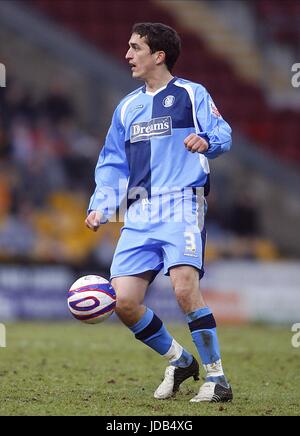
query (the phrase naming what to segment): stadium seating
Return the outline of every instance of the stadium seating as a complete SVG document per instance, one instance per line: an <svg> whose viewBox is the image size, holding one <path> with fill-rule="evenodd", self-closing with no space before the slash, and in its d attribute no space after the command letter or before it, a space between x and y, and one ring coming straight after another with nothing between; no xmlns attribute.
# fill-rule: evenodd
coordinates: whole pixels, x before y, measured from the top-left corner
<svg viewBox="0 0 300 436"><path fill-rule="evenodd" d="M264 28L272 38L283 44L294 47L295 52L299 51L300 45L300 5L299 1L291 0L256 0L253 4L256 13L264 25Z"/></svg>

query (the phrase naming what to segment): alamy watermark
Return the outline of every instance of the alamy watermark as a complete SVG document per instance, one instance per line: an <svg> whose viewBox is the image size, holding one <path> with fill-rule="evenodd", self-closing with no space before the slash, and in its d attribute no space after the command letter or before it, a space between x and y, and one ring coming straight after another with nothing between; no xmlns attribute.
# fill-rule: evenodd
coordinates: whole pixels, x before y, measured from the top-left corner
<svg viewBox="0 0 300 436"><path fill-rule="evenodd" d="M0 348L5 348L6 346L6 328L4 324L0 324Z"/></svg>
<svg viewBox="0 0 300 436"><path fill-rule="evenodd" d="M292 337L291 343L294 348L299 348L300 346L300 323L296 323L292 325L291 331L295 333Z"/></svg>
<svg viewBox="0 0 300 436"><path fill-rule="evenodd" d="M193 221L193 217L197 217L198 221L198 227L202 228L205 222L203 222L206 209L206 203L204 199L204 188L191 188L169 187L160 188L152 187L150 193L143 187L133 187L127 190L127 179L119 179L119 183L115 188L111 187L104 187L95 193L90 206L90 210L98 210L106 218L111 222L123 221L124 217L134 223L146 223L169 222L184 223ZM115 213L119 206L118 214Z"/></svg>
<svg viewBox="0 0 300 436"><path fill-rule="evenodd" d="M0 87L6 87L6 68L4 64L0 63Z"/></svg>
<svg viewBox="0 0 300 436"><path fill-rule="evenodd" d="M296 73L292 76L291 83L294 88L296 88L300 87L300 63L296 63L292 65L291 72Z"/></svg>

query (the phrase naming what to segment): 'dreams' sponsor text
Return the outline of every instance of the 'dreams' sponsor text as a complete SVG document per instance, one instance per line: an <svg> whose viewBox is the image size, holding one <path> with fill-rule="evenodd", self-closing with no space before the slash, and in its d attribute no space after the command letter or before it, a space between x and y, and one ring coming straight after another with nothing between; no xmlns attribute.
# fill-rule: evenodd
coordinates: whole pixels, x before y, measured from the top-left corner
<svg viewBox="0 0 300 436"><path fill-rule="evenodd" d="M152 137L172 135L172 120L170 116L166 117L160 117L152 119L148 122L144 122L136 123L131 126L130 138L130 142L133 143L140 141L147 140Z"/></svg>

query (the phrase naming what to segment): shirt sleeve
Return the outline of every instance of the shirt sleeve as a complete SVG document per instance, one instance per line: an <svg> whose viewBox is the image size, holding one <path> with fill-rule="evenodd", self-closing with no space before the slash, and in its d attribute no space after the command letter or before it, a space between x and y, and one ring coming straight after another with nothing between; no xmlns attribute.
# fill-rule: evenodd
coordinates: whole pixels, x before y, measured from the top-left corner
<svg viewBox="0 0 300 436"><path fill-rule="evenodd" d="M106 222L115 213L126 193L127 185L129 174L128 164L125 149L125 136L124 127L120 120L119 107L114 112L111 125L107 134L104 145L100 153L95 172L96 189L90 200L88 209L88 213L95 210L100 211L103 215L102 223Z"/></svg>
<svg viewBox="0 0 300 436"><path fill-rule="evenodd" d="M230 150L232 142L231 133L231 128L227 122L222 117L209 94L204 87L196 89L195 107L199 130L198 135L206 139L209 145L208 151L202 154L208 158L213 159L225 152Z"/></svg>

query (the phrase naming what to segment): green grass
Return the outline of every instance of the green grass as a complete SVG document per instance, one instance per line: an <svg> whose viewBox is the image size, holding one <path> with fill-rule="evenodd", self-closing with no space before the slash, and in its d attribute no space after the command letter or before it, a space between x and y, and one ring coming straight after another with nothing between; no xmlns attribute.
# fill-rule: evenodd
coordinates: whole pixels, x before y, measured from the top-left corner
<svg viewBox="0 0 300 436"><path fill-rule="evenodd" d="M196 393L199 387L199 382L187 381L182 385L181 391L174 399L163 401L155 400L152 395L164 372L166 361L132 337L131 333L123 326L109 322L96 326L89 326L76 322L68 323L27 323L7 325L7 348L0 348L0 415L83 415L126 416L161 415L165 416L228 415L300 415L300 348L294 349L291 345L291 333L289 328L274 328L262 326L219 327L219 338L221 343L223 364L234 390L234 402L227 404L206 404L189 403L189 399ZM185 326L170 325L169 329L179 341L195 353L194 345Z"/></svg>

